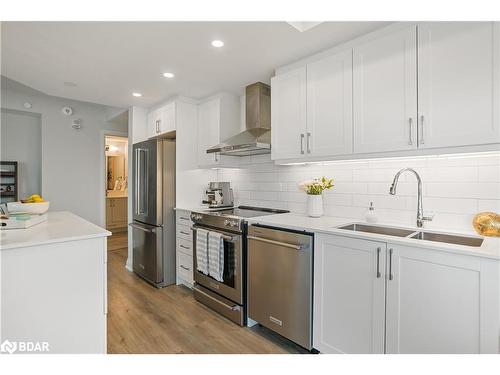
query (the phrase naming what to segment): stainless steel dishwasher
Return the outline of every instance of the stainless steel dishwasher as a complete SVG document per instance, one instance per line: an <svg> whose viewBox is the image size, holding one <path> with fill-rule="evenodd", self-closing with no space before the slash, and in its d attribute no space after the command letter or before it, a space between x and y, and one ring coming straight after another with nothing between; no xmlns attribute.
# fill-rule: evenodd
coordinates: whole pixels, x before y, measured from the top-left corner
<svg viewBox="0 0 500 375"><path fill-rule="evenodd" d="M313 235L309 233L291 231L259 225L250 225L248 232L248 316L259 323L307 349L312 350L312 326L313 244Z"/></svg>

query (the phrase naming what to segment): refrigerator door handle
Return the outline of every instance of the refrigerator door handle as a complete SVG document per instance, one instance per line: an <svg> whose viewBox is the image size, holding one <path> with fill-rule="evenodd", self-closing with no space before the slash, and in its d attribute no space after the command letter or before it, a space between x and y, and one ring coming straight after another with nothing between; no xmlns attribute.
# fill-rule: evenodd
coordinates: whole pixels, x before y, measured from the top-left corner
<svg viewBox="0 0 500 375"><path fill-rule="evenodd" d="M136 179L135 183L136 214L138 215L147 214L148 200L148 178L149 180L148 171L148 158L147 149L138 148L136 151ZM144 199L146 209L145 211L142 204Z"/></svg>

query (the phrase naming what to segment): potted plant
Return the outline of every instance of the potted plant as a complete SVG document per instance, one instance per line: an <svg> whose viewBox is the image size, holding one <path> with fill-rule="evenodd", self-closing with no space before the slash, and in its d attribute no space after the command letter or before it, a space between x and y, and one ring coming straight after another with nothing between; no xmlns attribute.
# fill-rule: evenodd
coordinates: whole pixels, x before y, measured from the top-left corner
<svg viewBox="0 0 500 375"><path fill-rule="evenodd" d="M321 217L323 214L323 203L322 194L324 190L332 189L333 185L333 179L327 178L324 175L320 178L316 178L312 180L304 181L299 184L300 189L306 192L307 196L307 214L311 217Z"/></svg>

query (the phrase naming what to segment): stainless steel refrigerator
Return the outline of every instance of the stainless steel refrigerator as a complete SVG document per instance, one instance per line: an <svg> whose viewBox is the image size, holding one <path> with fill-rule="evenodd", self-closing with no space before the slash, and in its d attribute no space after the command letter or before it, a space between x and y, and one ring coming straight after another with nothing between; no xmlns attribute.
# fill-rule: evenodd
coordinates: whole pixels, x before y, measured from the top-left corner
<svg viewBox="0 0 500 375"><path fill-rule="evenodd" d="M175 140L154 139L133 144L133 182L132 186L133 202L133 221L130 225L133 231L133 268L134 272L150 283L157 287L161 287L175 283L175 216L174 212L175 202Z"/></svg>

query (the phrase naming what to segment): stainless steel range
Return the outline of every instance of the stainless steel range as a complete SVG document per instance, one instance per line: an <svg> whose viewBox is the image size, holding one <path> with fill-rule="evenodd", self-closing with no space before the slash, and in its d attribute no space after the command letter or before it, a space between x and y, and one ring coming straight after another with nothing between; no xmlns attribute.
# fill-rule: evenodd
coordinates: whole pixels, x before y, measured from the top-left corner
<svg viewBox="0 0 500 375"><path fill-rule="evenodd" d="M247 218L284 213L289 211L246 206L240 206L233 208L209 211L192 212L191 217L193 224L193 247L194 278L195 282L194 295L196 299L239 325L246 325L247 315L246 269L247 265ZM219 281L199 271L197 265L197 229L202 229L222 234L224 252L223 259L223 281Z"/></svg>

